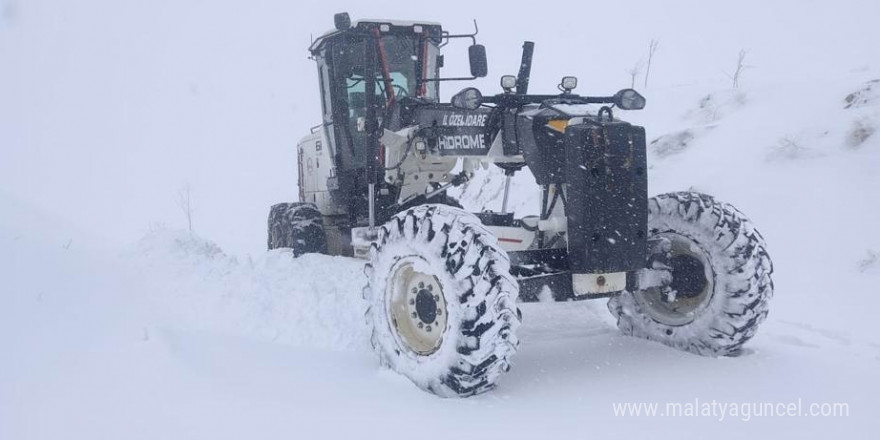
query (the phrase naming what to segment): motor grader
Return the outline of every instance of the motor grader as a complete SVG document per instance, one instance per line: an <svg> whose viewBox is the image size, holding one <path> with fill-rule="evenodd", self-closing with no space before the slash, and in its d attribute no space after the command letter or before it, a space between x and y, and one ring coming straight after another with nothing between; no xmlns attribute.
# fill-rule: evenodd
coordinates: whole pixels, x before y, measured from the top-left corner
<svg viewBox="0 0 880 440"><path fill-rule="evenodd" d="M762 236L740 211L705 194L680 192L649 197L645 129L617 118L622 111L643 109L647 100L631 88L606 96L576 95L577 78L563 77L555 94L529 93L533 42L524 42L519 74L500 77L500 92L488 96L469 86L442 103L439 85L488 76L486 51L473 34L450 34L437 23L350 19L345 13L335 15L335 28L314 40L308 50L317 67L323 121L298 143L299 202L275 204L270 210L268 247L289 249L295 255L318 253L364 258L367 284L363 291L373 344L381 363L410 378L418 387L441 396L471 396L492 389L509 366L519 343L516 334L522 318L518 303L550 298L560 301L606 298L621 331L705 356L736 355L766 316L773 289L772 266ZM477 166L496 166L505 182L501 211L468 213L446 192L468 182ZM510 176L527 167L540 193L540 215L518 217L508 210ZM468 41L469 77L442 77L445 44L457 39Z"/></svg>

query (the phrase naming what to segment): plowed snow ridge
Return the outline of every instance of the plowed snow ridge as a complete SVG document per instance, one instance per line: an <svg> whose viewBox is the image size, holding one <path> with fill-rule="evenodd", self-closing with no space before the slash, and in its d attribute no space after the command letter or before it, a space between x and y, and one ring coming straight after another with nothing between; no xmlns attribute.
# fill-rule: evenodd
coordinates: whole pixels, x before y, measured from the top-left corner
<svg viewBox="0 0 880 440"><path fill-rule="evenodd" d="M359 300L364 286L363 262L354 259L310 254L295 259L287 250L271 251L261 255L240 259L226 255L216 244L182 231L159 230L150 233L124 254L128 263L141 269L148 297L157 306L162 322L169 326L255 337L285 344L340 350L364 349L368 347L368 333L364 316L365 304Z"/></svg>

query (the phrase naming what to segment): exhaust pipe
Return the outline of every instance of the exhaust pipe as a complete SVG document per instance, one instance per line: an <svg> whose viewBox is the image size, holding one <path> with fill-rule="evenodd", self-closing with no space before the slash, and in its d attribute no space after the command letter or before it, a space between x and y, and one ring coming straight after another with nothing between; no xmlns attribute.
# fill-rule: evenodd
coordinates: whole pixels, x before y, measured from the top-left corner
<svg viewBox="0 0 880 440"><path fill-rule="evenodd" d="M516 91L516 95L526 95L528 91L533 53L534 49L534 43L526 40L523 45L523 49L521 63L517 78Z"/></svg>

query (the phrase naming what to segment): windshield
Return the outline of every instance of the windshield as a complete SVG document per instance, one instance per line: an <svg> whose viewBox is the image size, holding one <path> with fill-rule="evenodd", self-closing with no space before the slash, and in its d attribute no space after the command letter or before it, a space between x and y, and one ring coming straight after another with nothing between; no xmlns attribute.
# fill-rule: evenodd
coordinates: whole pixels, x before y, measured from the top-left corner
<svg viewBox="0 0 880 440"><path fill-rule="evenodd" d="M397 35L386 34L381 37L377 55L375 100L381 108L386 108L391 101L407 97L418 97L436 100L438 95L438 82L425 80L437 78L439 50L435 41L418 34ZM329 50L330 62L333 71L332 102L338 141L348 144L352 160L359 165L362 161L360 153L366 141L365 123L366 109L365 49L367 40L362 36L345 36L335 41Z"/></svg>
<svg viewBox="0 0 880 440"><path fill-rule="evenodd" d="M376 92L379 102L384 105L391 99L416 96L431 99L437 99L437 82L424 80L436 78L438 71L437 61L439 51L434 43L416 35L410 36L384 35L381 39L378 57ZM363 75L364 53L363 39L357 42L347 42L339 47L335 62L339 74L345 79L346 97L351 111L356 111L355 107L364 107L365 84Z"/></svg>

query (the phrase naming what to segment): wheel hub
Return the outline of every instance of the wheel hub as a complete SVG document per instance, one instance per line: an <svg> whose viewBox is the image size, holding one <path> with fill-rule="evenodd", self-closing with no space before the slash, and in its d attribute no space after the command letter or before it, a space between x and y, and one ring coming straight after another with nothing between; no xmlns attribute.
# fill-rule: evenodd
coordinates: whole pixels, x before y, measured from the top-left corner
<svg viewBox="0 0 880 440"><path fill-rule="evenodd" d="M446 305L441 285L437 277L421 271L419 261L416 257L407 257L399 261L388 284L387 297L389 301L391 322L399 343L404 347L419 355L430 355L439 348L446 329L447 320Z"/></svg>
<svg viewBox="0 0 880 440"><path fill-rule="evenodd" d="M431 293L429 289L422 289L416 294L415 303L415 307L417 316L422 323L427 324L433 324L437 315L437 302L434 298L435 295ZM433 287L432 285L428 285L429 288Z"/></svg>
<svg viewBox="0 0 880 440"><path fill-rule="evenodd" d="M680 326L690 324L708 304L714 294L714 276L707 252L696 241L675 232L657 234L669 240L671 244L667 265L669 266L672 277L671 283L666 287L654 287L636 292L635 296L654 320L660 323L671 326Z"/></svg>
<svg viewBox="0 0 880 440"><path fill-rule="evenodd" d="M678 297L691 298L698 296L705 288L708 282L705 275L705 268L702 262L691 254L681 254L670 258L669 265L672 269L672 281L669 287L676 292Z"/></svg>

